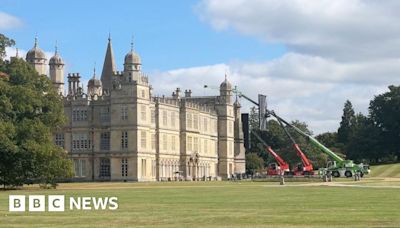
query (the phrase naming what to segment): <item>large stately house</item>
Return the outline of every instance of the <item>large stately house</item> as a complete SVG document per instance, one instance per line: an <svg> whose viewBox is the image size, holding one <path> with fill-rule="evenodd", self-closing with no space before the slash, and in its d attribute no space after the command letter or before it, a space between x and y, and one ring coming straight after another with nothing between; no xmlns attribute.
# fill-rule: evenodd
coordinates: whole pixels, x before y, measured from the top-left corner
<svg viewBox="0 0 400 228"><path fill-rule="evenodd" d="M63 98L65 113L67 121L62 131L54 133L55 143L67 151L74 164L75 176L72 181L157 181L182 179L189 180L227 179L233 175L245 173L245 155L239 101L233 101L232 86L226 78L220 85L219 96L192 96L192 91L187 88L184 92L179 88L175 89L170 96L155 97L147 75L141 72L141 57L132 49L125 55L123 71L117 71L113 52L111 39L109 37L101 78L97 80L95 72L89 81L85 93L80 82L81 77L80 73L68 73L67 78L67 85L64 92L64 62L56 49L54 56L49 59L49 76L58 92ZM47 74L47 61L44 53L38 46L36 38L35 45L26 55L26 60L41 74Z"/></svg>

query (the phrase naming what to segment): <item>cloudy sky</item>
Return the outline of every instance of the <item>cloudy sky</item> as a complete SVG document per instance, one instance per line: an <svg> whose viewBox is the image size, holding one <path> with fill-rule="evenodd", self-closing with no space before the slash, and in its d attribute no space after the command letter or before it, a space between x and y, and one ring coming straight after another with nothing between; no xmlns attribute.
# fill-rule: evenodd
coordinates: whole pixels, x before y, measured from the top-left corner
<svg viewBox="0 0 400 228"><path fill-rule="evenodd" d="M367 113L369 102L375 95L386 91L387 85L400 84L400 27L398 23L400 16L400 1L390 0L322 0L318 1L302 0L246 0L132 1L82 1L74 0L63 3L46 0L42 1L0 0L2 7L0 11L0 32L16 40L18 48L24 53L32 47L35 33L39 36L39 45L50 57L57 39L59 49L66 62L67 72L80 72L87 79L91 77L94 65L100 71L103 63L108 33L111 33L118 69L122 70L123 56L129 51L132 34L134 38L134 48L142 56L143 70L149 74L156 94L170 94L175 87L194 90L194 95L214 94L218 91L203 89L204 83L217 88L227 71L229 80L248 96L256 98L258 93L267 94L270 108L289 120L298 119L307 123L314 132L335 131L339 124L343 105L346 99L351 100L357 112ZM243 101L245 112L251 106ZM14 55L15 49L8 49L9 55Z"/></svg>

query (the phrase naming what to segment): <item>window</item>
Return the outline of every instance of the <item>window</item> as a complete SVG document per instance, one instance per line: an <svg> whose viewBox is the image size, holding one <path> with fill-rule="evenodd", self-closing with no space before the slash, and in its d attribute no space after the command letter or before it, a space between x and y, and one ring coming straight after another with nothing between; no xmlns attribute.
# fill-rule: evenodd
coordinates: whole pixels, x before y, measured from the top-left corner
<svg viewBox="0 0 400 228"><path fill-rule="evenodd" d="M187 151L192 151L192 137L188 136L187 139Z"/></svg>
<svg viewBox="0 0 400 228"><path fill-rule="evenodd" d="M121 158L121 173L122 177L127 177L128 175L128 160L127 158L123 158L122 160Z"/></svg>
<svg viewBox="0 0 400 228"><path fill-rule="evenodd" d="M86 109L82 108L73 108L72 113L72 120L75 121L86 121L87 119L88 113Z"/></svg>
<svg viewBox="0 0 400 228"><path fill-rule="evenodd" d="M156 117L155 112L155 110L151 110L151 123L154 124L155 122Z"/></svg>
<svg viewBox="0 0 400 228"><path fill-rule="evenodd" d="M73 133L72 136L72 150L86 150L91 148L91 141L88 136L88 133Z"/></svg>
<svg viewBox="0 0 400 228"><path fill-rule="evenodd" d="M196 137L194 137L193 147L193 151L196 152L198 152L198 138Z"/></svg>
<svg viewBox="0 0 400 228"><path fill-rule="evenodd" d="M156 149L156 138L155 134L151 134L151 149L154 150Z"/></svg>
<svg viewBox="0 0 400 228"><path fill-rule="evenodd" d="M57 133L55 136L55 144L60 147L64 148L64 134L62 133Z"/></svg>
<svg viewBox="0 0 400 228"><path fill-rule="evenodd" d="M110 120L110 112L109 107L102 107L100 111L100 118L101 122L109 122Z"/></svg>
<svg viewBox="0 0 400 228"><path fill-rule="evenodd" d="M145 177L146 175L146 159L143 159L141 160L142 164L142 168L141 166L142 170L142 177Z"/></svg>
<svg viewBox="0 0 400 228"><path fill-rule="evenodd" d="M110 159L106 158L102 158L100 161L100 177L102 178L106 177L110 177Z"/></svg>
<svg viewBox="0 0 400 228"><path fill-rule="evenodd" d="M194 124L193 128L195 129L198 129L198 125L199 123L198 119L198 115L193 115L194 122L193 126Z"/></svg>
<svg viewBox="0 0 400 228"><path fill-rule="evenodd" d="M146 147L146 132L145 131L141 131L141 148L145 149Z"/></svg>
<svg viewBox="0 0 400 228"><path fill-rule="evenodd" d="M176 150L176 136L174 135L172 136L171 137L171 150L174 151Z"/></svg>
<svg viewBox="0 0 400 228"><path fill-rule="evenodd" d="M191 113L187 113L187 118L186 125L187 123L187 128L192 128L192 114Z"/></svg>
<svg viewBox="0 0 400 228"><path fill-rule="evenodd" d="M127 149L128 147L128 133L127 131L123 131L121 137L121 148L123 149Z"/></svg>
<svg viewBox="0 0 400 228"><path fill-rule="evenodd" d="M164 110L163 113L163 126L167 126L167 111Z"/></svg>
<svg viewBox="0 0 400 228"><path fill-rule="evenodd" d="M121 120L127 120L128 118L128 107L126 105L122 105L121 108Z"/></svg>
<svg viewBox="0 0 400 228"><path fill-rule="evenodd" d="M176 113L175 112L171 112L171 126L174 127L175 127L176 117Z"/></svg>
<svg viewBox="0 0 400 228"><path fill-rule="evenodd" d="M208 141L206 138L204 141L204 152L205 154L208 153Z"/></svg>
<svg viewBox="0 0 400 228"><path fill-rule="evenodd" d="M86 175L86 160L80 159L74 159L74 163L75 177L85 177Z"/></svg>
<svg viewBox="0 0 400 228"><path fill-rule="evenodd" d="M141 105L141 119L142 121L146 121L146 109L145 105Z"/></svg>
<svg viewBox="0 0 400 228"><path fill-rule="evenodd" d="M204 118L204 124L203 128L204 126L204 131L207 132L208 130L208 119L206 118Z"/></svg>
<svg viewBox="0 0 400 228"><path fill-rule="evenodd" d="M145 95L145 90L141 90L141 97L143 98L147 97Z"/></svg>
<svg viewBox="0 0 400 228"><path fill-rule="evenodd" d="M167 134L163 134L163 150L167 150L168 140Z"/></svg>
<svg viewBox="0 0 400 228"><path fill-rule="evenodd" d="M110 150L110 132L102 132L100 136L100 149L103 150Z"/></svg>

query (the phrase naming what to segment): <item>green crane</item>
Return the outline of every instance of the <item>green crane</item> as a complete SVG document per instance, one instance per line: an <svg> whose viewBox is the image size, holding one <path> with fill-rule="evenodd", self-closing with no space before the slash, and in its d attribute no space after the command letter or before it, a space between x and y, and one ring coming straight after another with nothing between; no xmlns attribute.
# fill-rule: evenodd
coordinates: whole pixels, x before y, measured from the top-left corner
<svg viewBox="0 0 400 228"><path fill-rule="evenodd" d="M351 160L346 160L342 158L326 147L313 137L309 135L295 126L289 123L276 114L274 111L267 111L267 115L273 116L288 126L292 128L298 133L303 136L313 145L329 156L333 160L330 162L328 162L327 169L326 171L331 172L332 176L337 177L345 176L346 177L351 177L356 174L359 174L361 177L366 174L370 173L369 166L362 163L356 164Z"/></svg>

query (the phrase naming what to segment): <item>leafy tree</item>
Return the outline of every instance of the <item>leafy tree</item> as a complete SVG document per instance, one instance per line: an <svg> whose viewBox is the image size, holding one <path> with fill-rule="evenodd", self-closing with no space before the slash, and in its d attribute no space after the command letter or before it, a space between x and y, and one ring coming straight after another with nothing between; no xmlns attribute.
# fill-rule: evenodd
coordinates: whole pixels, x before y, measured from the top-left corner
<svg viewBox="0 0 400 228"><path fill-rule="evenodd" d="M258 171L263 169L264 165L263 166L264 162L263 159L260 157L255 153L248 153L245 158L246 160L246 172L252 174L253 174Z"/></svg>
<svg viewBox="0 0 400 228"><path fill-rule="evenodd" d="M348 158L359 162L371 162L378 163L381 157L385 156L381 149L380 143L381 139L381 135L380 130L376 126L371 119L360 113L355 116L354 124L352 125L352 129L348 144L346 145L347 155Z"/></svg>
<svg viewBox="0 0 400 228"><path fill-rule="evenodd" d="M2 59L3 60L6 56L6 47L10 47L15 45L15 41L12 39L10 39L4 35L0 33L0 59Z"/></svg>
<svg viewBox="0 0 400 228"><path fill-rule="evenodd" d="M351 126L352 122L354 119L355 115L354 110L352 104L349 100L347 100L344 105L343 113L341 123L340 121L340 126L338 130L338 142L345 144L349 141L349 136L351 133Z"/></svg>
<svg viewBox="0 0 400 228"><path fill-rule="evenodd" d="M382 139L379 144L383 146L382 150L387 154L391 153L395 155L399 161L400 157L400 94L400 86L391 85L388 92L379 95L374 98L370 103L369 111L371 118L373 122L380 130L382 135Z"/></svg>
<svg viewBox="0 0 400 228"><path fill-rule="evenodd" d="M253 106L252 108L251 106L249 117L249 126L250 130L254 129L258 129L259 127L259 119L258 108L257 108Z"/></svg>
<svg viewBox="0 0 400 228"><path fill-rule="evenodd" d="M13 58L9 61L0 60L0 102L0 182L4 187L9 186L17 186L34 181L47 185L48 184L55 186L58 179L71 176L72 172L72 165L65 151L53 143L52 133L63 126L64 122L63 106L61 98L54 89L51 82L46 76L38 74L34 68L21 59ZM8 43L2 38L5 36L0 36L0 43ZM0 53L4 52L4 47L0 48Z"/></svg>

